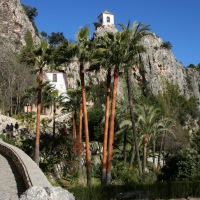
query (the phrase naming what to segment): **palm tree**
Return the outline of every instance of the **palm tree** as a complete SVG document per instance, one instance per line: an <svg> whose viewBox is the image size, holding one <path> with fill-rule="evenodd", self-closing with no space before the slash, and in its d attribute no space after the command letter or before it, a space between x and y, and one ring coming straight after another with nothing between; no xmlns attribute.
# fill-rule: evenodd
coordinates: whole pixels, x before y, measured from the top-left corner
<svg viewBox="0 0 200 200"><path fill-rule="evenodd" d="M168 132L172 134L173 134L173 132L171 128L173 124L173 120L172 119L168 117L162 116L159 109L152 105L148 105L146 104L144 105L138 105L136 111L138 117L137 122L138 129L142 135L143 141L143 171L144 173L146 168L147 152L147 148L150 140L152 141L153 153L153 163L155 167L155 154L156 138L157 140L159 134L164 132Z"/></svg>
<svg viewBox="0 0 200 200"><path fill-rule="evenodd" d="M90 186L91 184L91 162L90 145L89 138L88 119L86 103L86 96L85 87L84 76L85 72L84 68L85 64L86 64L90 61L91 57L91 51L92 43L89 39L89 28L87 27L82 27L78 32L76 36L77 38L77 42L75 46L76 53L76 57L77 57L80 63L80 77L81 81L82 101L83 106L84 126L85 130L86 148L86 153L87 173L87 185Z"/></svg>
<svg viewBox="0 0 200 200"><path fill-rule="evenodd" d="M155 168L155 153L156 141L159 135L162 134L161 142L160 149L161 147L160 151L162 151L163 137L166 133L170 133L175 137L172 129L170 128L173 126L173 122L172 118L161 116L163 117L160 117L154 125L154 129L152 133L150 135L149 140L153 141L152 142L153 154L153 163ZM159 158L160 160L160 155Z"/></svg>
<svg viewBox="0 0 200 200"><path fill-rule="evenodd" d="M52 107L53 113L53 120L52 118L53 124L53 139L55 139L55 125L56 121L55 123L56 117L56 111L59 106L60 103L64 97L63 98L63 94L59 95L58 92L53 85L48 83L47 81L44 86L44 92L42 93L43 101L43 106L44 108L48 108Z"/></svg>
<svg viewBox="0 0 200 200"><path fill-rule="evenodd" d="M71 112L72 114L72 119L73 135L73 139L75 140L77 136L76 133L76 129L77 125L76 120L77 110L78 110L81 103L80 101L81 97L81 91L79 90L68 89L68 93L66 97L64 98L63 99L61 104L63 108L62 111L63 112Z"/></svg>
<svg viewBox="0 0 200 200"><path fill-rule="evenodd" d="M149 142L149 138L151 134L155 131L156 132L158 127L159 113L159 109L153 106L151 106L144 104L146 105L138 105L136 110L137 116L138 114L137 125L139 130L142 135L143 141L143 164L142 169L144 173L146 168L147 152L147 147Z"/></svg>
<svg viewBox="0 0 200 200"><path fill-rule="evenodd" d="M138 146L137 137L137 132L135 122L135 118L133 110L133 98L131 85L131 67L136 64L140 63L139 56L141 53L145 52L145 48L140 43L141 39L146 35L148 34L149 28L149 27L140 23L138 24L134 22L130 28L130 21L129 21L127 26L126 27L122 24L120 25L123 31L128 33L128 37L127 41L128 45L126 52L126 60L125 64L126 66L125 70L127 78L126 77L128 94L129 104L130 114L131 116L132 128L134 136L134 140L132 145L136 146L135 147L137 159L139 173L141 176L142 170L140 160L139 150Z"/></svg>
<svg viewBox="0 0 200 200"><path fill-rule="evenodd" d="M123 32L111 33L107 33L105 36L101 37L101 41L102 47L100 44L100 49L102 52L106 52L106 59L109 60L109 66L110 68L114 68L114 75L112 99L111 115L110 120L110 126L108 144L107 164L107 168L106 173L107 184L110 184L111 180L111 176L112 156L113 152L114 134L115 113L116 102L117 94L117 88L119 76L119 68L125 65L125 62L127 62L127 52L129 48L129 44L130 40L128 40L129 38L129 32L127 31L121 31ZM103 167L105 166L105 162L103 160ZM104 135L104 139L106 139L106 135ZM104 141L104 145L106 144ZM106 148L105 146L104 151Z"/></svg>
<svg viewBox="0 0 200 200"><path fill-rule="evenodd" d="M114 140L114 135L115 115L115 111L117 95L117 90L119 75L119 69L124 63L124 53L125 55L127 37L128 35L124 32L119 32L115 33L107 33L106 37L105 35L104 37L106 42L107 41L109 45L107 45L107 50L109 53L110 66L115 68L114 69L114 75L113 73L114 79L113 83L112 102L111 111L110 122L110 126L108 144L107 166L106 178L107 180L106 184L110 184L111 182L111 173L112 159Z"/></svg>
<svg viewBox="0 0 200 200"><path fill-rule="evenodd" d="M157 169L159 169L160 165L160 160L161 154L163 150L163 146L165 138L167 134L172 134L175 139L175 135L174 132L172 128L173 128L175 124L173 119L170 117L166 117L162 119L163 123L163 130L160 131L162 135L161 134L161 139L159 152L158 157Z"/></svg>
<svg viewBox="0 0 200 200"><path fill-rule="evenodd" d="M93 42L95 46L95 50L92 56L92 58L93 58L90 66L90 70L100 70L101 67L107 70L107 83L106 94L105 113L104 132L103 147L102 166L102 170L101 183L102 185L106 185L106 181L107 161L107 156L108 136L109 125L110 105L111 85L111 69L110 56L111 54L108 48L109 44L109 40L105 40L108 38L98 37L94 39Z"/></svg>
<svg viewBox="0 0 200 200"><path fill-rule="evenodd" d="M131 30L129 30L129 26L121 32L115 33L107 33L106 37L105 35L104 37L104 41L108 42L107 49L109 57L108 57L110 64L111 67L114 67L114 77L113 86L112 103L111 114L110 123L110 127L108 147L107 166L107 184L110 184L111 180L111 167L113 150L114 136L114 128L115 110L117 94L117 87L119 75L119 68L129 64L129 65L133 64L133 60L135 63L136 56L142 51L138 51L141 49L143 50L140 45L138 45L139 41L140 41L144 34L142 34L147 28L142 26L141 31L139 31L140 25L138 26L133 26Z"/></svg>
<svg viewBox="0 0 200 200"><path fill-rule="evenodd" d="M35 65L36 67L35 73L39 72L38 73L38 79L37 77L38 85L38 94L37 105L37 109L36 128L36 133L35 150L35 161L39 166L39 154L40 136L40 123L41 105L42 90L43 76L43 68L49 64L51 60L51 52L48 47L48 43L46 41L42 41L38 49L35 50L34 53L36 57Z"/></svg>

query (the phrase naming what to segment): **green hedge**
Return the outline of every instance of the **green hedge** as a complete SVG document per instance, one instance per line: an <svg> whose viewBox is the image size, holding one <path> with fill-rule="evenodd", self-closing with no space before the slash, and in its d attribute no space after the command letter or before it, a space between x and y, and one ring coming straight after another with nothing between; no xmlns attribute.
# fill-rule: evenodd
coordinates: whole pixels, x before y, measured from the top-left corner
<svg viewBox="0 0 200 200"><path fill-rule="evenodd" d="M116 199L118 194L120 193L125 194L128 192L136 192L136 191L141 193L148 198L153 197L157 199L158 198L166 199L179 198L196 197L200 197L200 181L195 181L197 182L172 182L166 183L166 182L151 184L153 185L139 185L135 184L127 185L112 185L103 187L99 186L93 186L89 188L79 186L69 189L69 191L73 193L76 199L77 200L107 200ZM131 198L126 198L126 200L131 199L133 199L133 197Z"/></svg>

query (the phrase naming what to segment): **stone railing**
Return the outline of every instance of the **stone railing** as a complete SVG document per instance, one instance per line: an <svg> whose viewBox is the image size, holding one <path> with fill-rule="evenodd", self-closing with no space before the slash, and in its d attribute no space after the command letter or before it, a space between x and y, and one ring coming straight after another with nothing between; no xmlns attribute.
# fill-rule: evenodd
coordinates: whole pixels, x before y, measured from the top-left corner
<svg viewBox="0 0 200 200"><path fill-rule="evenodd" d="M18 171L22 177L25 185L27 189L33 186L33 184L32 183L26 167L23 161L14 149L13 149L5 143L0 142L0 152L6 156L10 158L15 165Z"/></svg>
<svg viewBox="0 0 200 200"><path fill-rule="evenodd" d="M16 147L11 145L4 142L0 139L0 152L4 155L11 159L18 171L22 177L25 185L27 189L32 187L33 186L51 187L51 185L44 174L43 173L35 162L27 155L21 150L20 149Z"/></svg>

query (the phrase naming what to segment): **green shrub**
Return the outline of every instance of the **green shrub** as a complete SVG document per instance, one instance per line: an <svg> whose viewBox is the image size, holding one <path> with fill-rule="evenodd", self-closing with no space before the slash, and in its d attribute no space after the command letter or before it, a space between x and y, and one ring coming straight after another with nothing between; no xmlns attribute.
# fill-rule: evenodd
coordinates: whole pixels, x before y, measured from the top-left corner
<svg viewBox="0 0 200 200"><path fill-rule="evenodd" d="M147 198L164 199L181 198L196 197L200 197L200 181L195 181L197 182L168 182L170 183L165 182L152 184L134 184L116 185L112 185L101 187L102 186L89 187L91 188L85 187L81 187L79 186L69 189L70 192L74 193L76 200L107 200L116 199L117 195L129 192L139 192L144 195ZM134 199L132 198L126 198L129 199Z"/></svg>
<svg viewBox="0 0 200 200"><path fill-rule="evenodd" d="M161 47L169 50L172 49L173 46L172 45L168 40L167 42L163 42L161 46Z"/></svg>

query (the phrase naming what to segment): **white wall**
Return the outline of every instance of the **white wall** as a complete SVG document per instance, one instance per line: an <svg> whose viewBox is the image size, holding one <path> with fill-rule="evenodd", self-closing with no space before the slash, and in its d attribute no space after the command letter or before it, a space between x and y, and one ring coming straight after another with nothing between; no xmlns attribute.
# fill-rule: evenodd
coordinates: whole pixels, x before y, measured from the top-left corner
<svg viewBox="0 0 200 200"><path fill-rule="evenodd" d="M64 76L65 76L65 73L59 72L46 72L45 75L48 82L49 80L51 84L55 86L55 90L56 88L59 92L59 96L62 93L66 93L67 91L67 87ZM53 74L57 74L57 82L53 82Z"/></svg>
<svg viewBox="0 0 200 200"><path fill-rule="evenodd" d="M104 14L103 15L103 25L113 25L114 23L114 15ZM107 17L110 17L110 22L107 22Z"/></svg>
<svg viewBox="0 0 200 200"><path fill-rule="evenodd" d="M103 22L102 25L114 25L114 15L108 14L103 13L103 14L99 16L99 21L102 17ZM110 22L107 22L107 17L110 17Z"/></svg>

